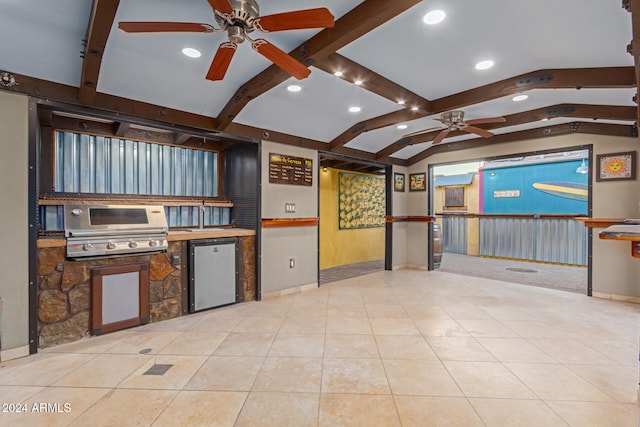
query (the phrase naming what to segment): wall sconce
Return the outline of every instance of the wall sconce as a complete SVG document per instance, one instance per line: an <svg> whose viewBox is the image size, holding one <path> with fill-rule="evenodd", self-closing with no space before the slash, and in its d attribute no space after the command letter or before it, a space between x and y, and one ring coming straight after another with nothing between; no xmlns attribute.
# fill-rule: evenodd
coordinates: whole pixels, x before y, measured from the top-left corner
<svg viewBox="0 0 640 427"><path fill-rule="evenodd" d="M589 170L588 167L585 162L585 161L584 157L582 160L582 164L577 168L575 172L579 174L587 174Z"/></svg>
<svg viewBox="0 0 640 427"><path fill-rule="evenodd" d="M322 170L324 171L322 172L327 172L328 170L329 169L325 166L323 166Z"/></svg>

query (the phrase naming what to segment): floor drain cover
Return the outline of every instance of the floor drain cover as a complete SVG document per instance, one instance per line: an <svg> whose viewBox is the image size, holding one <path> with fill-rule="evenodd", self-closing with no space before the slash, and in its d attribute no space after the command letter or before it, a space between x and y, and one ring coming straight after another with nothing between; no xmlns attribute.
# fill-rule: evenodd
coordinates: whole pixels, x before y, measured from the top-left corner
<svg viewBox="0 0 640 427"><path fill-rule="evenodd" d="M147 370L144 374L145 375L163 375L174 365L170 364L155 364Z"/></svg>
<svg viewBox="0 0 640 427"><path fill-rule="evenodd" d="M525 268L509 267L508 267L504 269L511 271L523 273L537 273L538 271L539 270Z"/></svg>
<svg viewBox="0 0 640 427"><path fill-rule="evenodd" d="M153 350L150 348L145 348L147 349L143 349L139 351L139 354L147 354L151 352Z"/></svg>

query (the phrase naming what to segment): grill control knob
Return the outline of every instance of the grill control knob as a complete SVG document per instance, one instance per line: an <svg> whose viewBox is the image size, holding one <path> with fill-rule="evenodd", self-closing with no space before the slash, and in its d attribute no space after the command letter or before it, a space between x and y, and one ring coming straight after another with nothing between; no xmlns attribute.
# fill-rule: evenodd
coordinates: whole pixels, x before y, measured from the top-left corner
<svg viewBox="0 0 640 427"><path fill-rule="evenodd" d="M89 251L95 248L94 247L91 243L85 243L83 246L83 250L85 251Z"/></svg>
<svg viewBox="0 0 640 427"><path fill-rule="evenodd" d="M110 250L114 249L116 248L116 244L113 242L109 242L106 244L106 248Z"/></svg>
<svg viewBox="0 0 640 427"><path fill-rule="evenodd" d="M133 241L129 241L128 246L131 248L137 248L138 245L137 242Z"/></svg>
<svg viewBox="0 0 640 427"><path fill-rule="evenodd" d="M158 241L154 240L150 240L149 242L149 246L152 247L154 247L158 245Z"/></svg>

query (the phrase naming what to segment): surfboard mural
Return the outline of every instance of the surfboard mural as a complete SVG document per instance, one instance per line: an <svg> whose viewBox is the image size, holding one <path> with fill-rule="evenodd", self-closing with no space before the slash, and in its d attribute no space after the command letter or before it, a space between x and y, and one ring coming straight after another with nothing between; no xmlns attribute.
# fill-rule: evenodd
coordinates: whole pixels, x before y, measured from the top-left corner
<svg viewBox="0 0 640 427"><path fill-rule="evenodd" d="M588 185L579 183L569 182L541 182L532 184L534 188L545 193L560 197L581 201L588 201Z"/></svg>

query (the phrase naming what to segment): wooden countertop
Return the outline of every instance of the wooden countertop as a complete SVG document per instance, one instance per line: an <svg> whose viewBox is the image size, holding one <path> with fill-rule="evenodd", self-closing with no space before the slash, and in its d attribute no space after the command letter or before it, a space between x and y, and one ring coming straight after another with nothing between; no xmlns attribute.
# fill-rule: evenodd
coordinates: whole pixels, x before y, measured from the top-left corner
<svg viewBox="0 0 640 427"><path fill-rule="evenodd" d="M607 228L599 232L600 239L615 240L624 240L631 241L640 242L640 225L636 224L627 224L625 225L614 225Z"/></svg>
<svg viewBox="0 0 640 427"><path fill-rule="evenodd" d="M201 239L228 237L248 236L252 236L256 234L255 230L236 228L222 228L220 229L195 229L191 230L169 231L167 238L168 242L175 241L181 241ZM66 239L62 237L45 238L37 239L37 247L41 248L62 247L66 247Z"/></svg>

